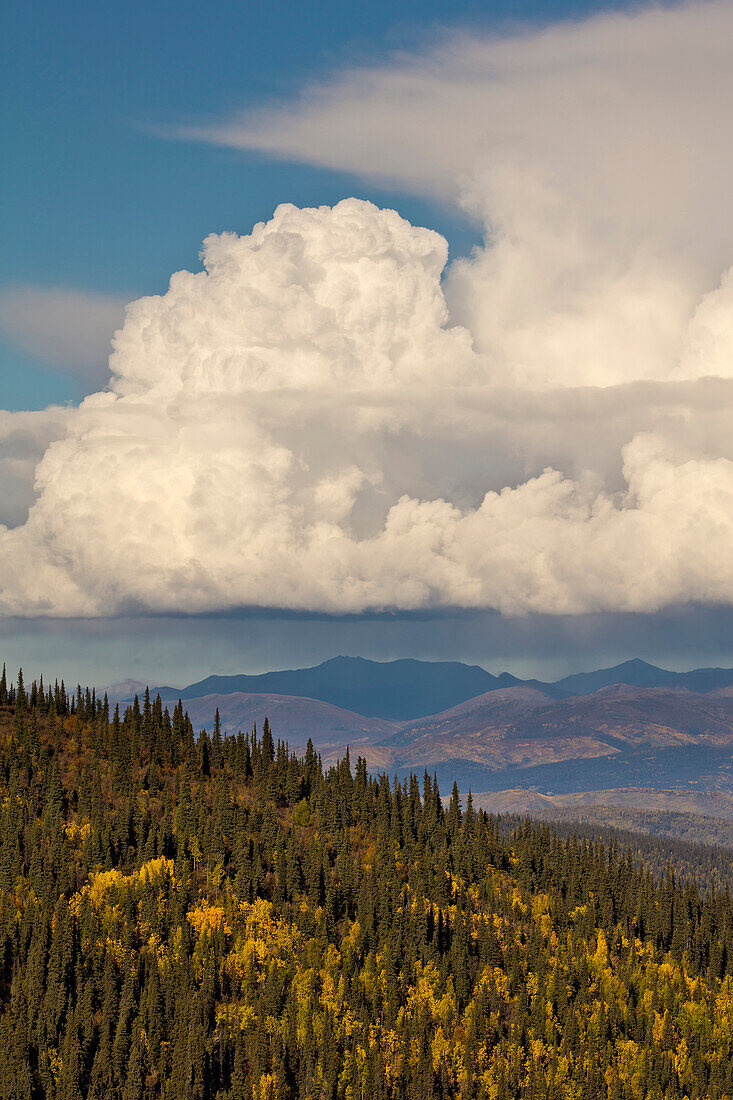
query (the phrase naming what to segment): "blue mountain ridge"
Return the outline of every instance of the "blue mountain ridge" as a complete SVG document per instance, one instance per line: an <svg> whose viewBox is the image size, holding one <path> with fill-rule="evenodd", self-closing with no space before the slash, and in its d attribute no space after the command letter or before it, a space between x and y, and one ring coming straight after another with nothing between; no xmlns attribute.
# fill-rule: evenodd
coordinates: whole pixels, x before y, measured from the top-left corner
<svg viewBox="0 0 733 1100"><path fill-rule="evenodd" d="M167 688L158 689L162 698L180 698L185 700L211 694L228 694L239 692L286 695L316 699L368 717L407 719L432 714L489 691L518 684L519 680L506 672L497 677L477 666L470 666L456 662L429 662L407 659L385 662L377 662L358 657L338 656L311 668L270 672L258 675L210 676L179 691Z"/></svg>
<svg viewBox="0 0 733 1100"><path fill-rule="evenodd" d="M660 668L639 659L630 660L611 668L571 675L554 682L520 679L508 673L493 675L480 667L454 662L433 662L408 659L379 662L360 657L338 656L313 667L251 675L210 676L184 688L162 687L156 689L164 700L189 699L240 692L294 696L319 700L364 716L397 721L415 719L435 714L482 694L513 686L537 687L555 699L592 694L603 688L618 684L647 688L670 687L704 693L733 685L733 669L707 668L678 673Z"/></svg>

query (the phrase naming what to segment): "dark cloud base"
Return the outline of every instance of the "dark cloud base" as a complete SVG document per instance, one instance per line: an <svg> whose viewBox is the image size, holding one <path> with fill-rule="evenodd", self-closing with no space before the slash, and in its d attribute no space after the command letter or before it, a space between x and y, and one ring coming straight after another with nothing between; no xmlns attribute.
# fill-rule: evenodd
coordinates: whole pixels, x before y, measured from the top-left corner
<svg viewBox="0 0 733 1100"><path fill-rule="evenodd" d="M303 667L342 653L384 660L408 657L430 660L456 660L479 664L496 673L507 670L521 676L555 677L615 664L635 656L669 668L684 669L705 666L733 666L733 608L684 606L653 614L605 614L578 616L529 616L511 619L487 612L457 612L381 615L341 618L299 615L287 612L241 612L193 617L154 616L88 620L4 620L0 626L0 657L12 669L21 664L33 677L40 673L101 684L127 677L182 685L212 673L258 672L276 668Z"/></svg>

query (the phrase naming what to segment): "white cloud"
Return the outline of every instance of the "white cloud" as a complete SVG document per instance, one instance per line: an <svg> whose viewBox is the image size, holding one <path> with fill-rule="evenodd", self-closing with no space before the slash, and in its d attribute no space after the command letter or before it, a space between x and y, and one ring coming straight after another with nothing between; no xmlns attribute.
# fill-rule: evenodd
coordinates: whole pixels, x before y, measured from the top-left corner
<svg viewBox="0 0 733 1100"><path fill-rule="evenodd" d="M98 615L140 609L201 611L245 604L337 612L434 606L495 607L509 614L536 611L563 613L613 608L648 610L685 599L733 600L733 453L719 410L730 403L731 381L671 382L539 395L495 388L487 362L472 349L467 331L450 324L439 280L446 249L441 237L366 203L348 199L333 209L306 210L284 207L247 237L209 237L204 248L205 272L175 274L167 294L130 305L112 357L112 391L90 396L69 419L67 434L50 445L37 470L38 498L25 525L0 535L2 607L6 614ZM504 489L496 437L524 448L526 462L535 428L543 433L530 479ZM614 451L592 461L589 422L625 445L618 492L611 488ZM574 478L540 464L543 457L564 450L579 467ZM696 432L686 428L692 410L696 429L704 422L715 453L701 453ZM576 445L567 438L575 418L590 436Z"/></svg>
<svg viewBox="0 0 733 1100"><path fill-rule="evenodd" d="M733 221L726 198L733 153L727 110L733 88L727 45L733 30L733 5L719 3L603 17L502 41L457 39L436 53L345 76L289 105L214 128L206 138L328 164L462 203L487 225L487 245L443 273L448 249L441 236L352 198L329 210L282 207L248 236L211 236L204 244L204 271L174 274L167 294L133 302L113 343L111 390L88 397L47 449L36 470L35 500L25 523L0 532L0 610L8 615L103 615L138 610L195 612L247 605L340 613L391 608L496 608L507 614L648 611L687 601L733 603L733 279Z"/></svg>
<svg viewBox="0 0 733 1100"><path fill-rule="evenodd" d="M123 323L126 298L98 294L71 288L46 288L25 285L0 289L0 330L17 348L55 367L80 377L86 383L101 387L109 377L108 363L113 333Z"/></svg>

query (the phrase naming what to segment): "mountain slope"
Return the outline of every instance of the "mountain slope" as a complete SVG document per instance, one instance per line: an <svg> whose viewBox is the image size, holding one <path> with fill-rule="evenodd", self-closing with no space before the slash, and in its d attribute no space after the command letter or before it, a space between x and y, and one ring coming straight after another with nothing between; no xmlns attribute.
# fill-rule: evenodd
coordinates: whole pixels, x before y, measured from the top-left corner
<svg viewBox="0 0 733 1100"><path fill-rule="evenodd" d="M222 728L231 732L252 729L255 724L260 728L267 716L276 738L288 741L293 746L305 746L310 737L316 747L332 744L345 745L357 745L366 738L377 740L387 738L395 732L395 725L382 719L366 717L322 701L295 696L260 693L239 693L211 694L186 701L186 708L196 730L204 726L211 731L215 711L219 710Z"/></svg>
<svg viewBox="0 0 733 1100"><path fill-rule="evenodd" d="M550 685L559 695L572 696L592 694L603 688L621 684L643 688L676 687L695 692L706 693L733 685L733 669L715 668L702 668L685 672L675 672L663 669L636 658L616 666L587 673L574 674L561 679Z"/></svg>
<svg viewBox="0 0 733 1100"><path fill-rule="evenodd" d="M522 786L557 791L636 786L664 787L703 783L733 786L733 694L727 689L702 695L681 689L653 689L616 685L586 696L554 701L538 690L516 687L489 693L423 720L402 724L402 728L381 741L373 740L362 749L371 767L401 774L426 768L436 771L443 784L457 777L462 785L485 790Z"/></svg>
<svg viewBox="0 0 733 1100"><path fill-rule="evenodd" d="M650 687L673 686L676 682L679 674L659 668L640 659L636 658L613 667L585 673L572 674L557 681L554 686L566 696L590 695L603 688L618 684L624 684L637 687Z"/></svg>
<svg viewBox="0 0 733 1100"><path fill-rule="evenodd" d="M592 738L611 752L628 747L667 747L690 744L701 740L714 745L733 744L733 695L725 693L695 694L682 689L653 689L616 685L588 695L555 701L536 689L517 687L490 693L414 723L406 724L385 743L396 748L410 746L411 753L430 750L437 744L483 743L489 748L500 741L504 746L516 742Z"/></svg>
<svg viewBox="0 0 733 1100"><path fill-rule="evenodd" d="M488 692L416 722L403 723L400 730L383 743L392 746L405 746L431 738L457 738L463 735L471 735L496 729L503 729L506 724L515 722L534 711L547 706L552 700L544 691L519 685Z"/></svg>
<svg viewBox="0 0 733 1100"><path fill-rule="evenodd" d="M311 668L266 673L259 675L211 676L182 690L161 688L161 697L188 700L214 694L246 693L288 695L317 699L366 716L395 720L415 718L440 711L488 691L518 683L515 678L505 673L497 677L476 666L469 666L455 662L425 662L409 659L386 662L376 662L362 658L340 656Z"/></svg>
<svg viewBox="0 0 733 1100"><path fill-rule="evenodd" d="M665 746L675 744L688 744L703 737L710 741L728 743L733 735L733 697L714 693L693 693L681 688L637 688L622 684L601 689L593 694L575 697L557 702L518 719L510 731L517 736L592 735L605 738L612 744L623 742L633 746Z"/></svg>

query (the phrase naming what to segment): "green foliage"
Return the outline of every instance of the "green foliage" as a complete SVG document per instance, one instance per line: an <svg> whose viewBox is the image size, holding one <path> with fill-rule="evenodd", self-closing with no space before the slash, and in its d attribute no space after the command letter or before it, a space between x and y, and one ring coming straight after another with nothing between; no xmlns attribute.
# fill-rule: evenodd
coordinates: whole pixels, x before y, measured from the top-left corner
<svg viewBox="0 0 733 1100"><path fill-rule="evenodd" d="M636 849L554 833L548 826L492 819L454 790L446 810L431 776L399 782L369 776L364 760L344 760L325 772L311 743L301 760L270 731L226 737L219 726L197 739L180 702L171 714L147 692L121 715L87 689L69 698L63 685L26 687L20 676L16 687L0 680L0 951L0 1100L102 1098L114 1100L269 1100L305 1097L352 1100L424 1100L453 1097L492 1100L683 1100L733 1098L733 901L726 886L705 891L667 866L648 870Z"/></svg>

